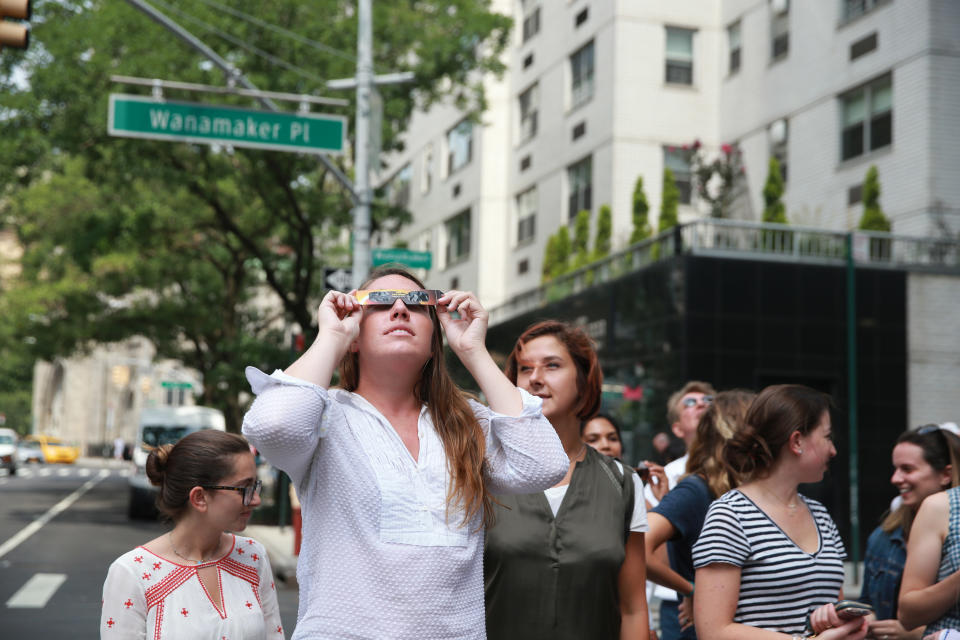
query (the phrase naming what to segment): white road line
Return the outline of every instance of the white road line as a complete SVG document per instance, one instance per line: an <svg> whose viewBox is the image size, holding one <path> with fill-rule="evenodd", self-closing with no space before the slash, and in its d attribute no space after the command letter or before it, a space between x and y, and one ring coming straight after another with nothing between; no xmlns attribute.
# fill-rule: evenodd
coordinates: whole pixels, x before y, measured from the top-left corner
<svg viewBox="0 0 960 640"><path fill-rule="evenodd" d="M70 475L71 471L72 470L68 469L63 468L65 469L58 469L56 474L60 477L65 477Z"/></svg>
<svg viewBox="0 0 960 640"><path fill-rule="evenodd" d="M60 513L68 508L77 500L109 474L108 470L102 470L96 477L92 478L70 495L52 507L44 514L22 529L0 546L0 558L18 546Z"/></svg>
<svg viewBox="0 0 960 640"><path fill-rule="evenodd" d="M78 470L78 475L81 477L88 477L92 474L92 470L88 468L82 468Z"/></svg>
<svg viewBox="0 0 960 640"><path fill-rule="evenodd" d="M48 468L44 468L40 470L39 469L38 475L45 477L45 476L49 476L52 472L52 470Z"/></svg>
<svg viewBox="0 0 960 640"><path fill-rule="evenodd" d="M26 582L6 603L7 608L43 608L66 579L66 574L59 574L37 573Z"/></svg>

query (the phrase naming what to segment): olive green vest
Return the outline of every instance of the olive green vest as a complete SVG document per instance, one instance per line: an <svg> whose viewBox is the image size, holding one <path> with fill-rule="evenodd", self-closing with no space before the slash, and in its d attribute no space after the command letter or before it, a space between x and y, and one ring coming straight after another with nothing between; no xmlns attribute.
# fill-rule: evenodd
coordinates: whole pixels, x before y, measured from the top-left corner
<svg viewBox="0 0 960 640"><path fill-rule="evenodd" d="M618 575L625 556L625 544L633 509L634 487L629 466L623 475L611 459L587 446L585 459L577 464L569 486L555 518L544 493L497 496L494 525L486 531L484 570L488 640L618 640L620 625Z"/></svg>

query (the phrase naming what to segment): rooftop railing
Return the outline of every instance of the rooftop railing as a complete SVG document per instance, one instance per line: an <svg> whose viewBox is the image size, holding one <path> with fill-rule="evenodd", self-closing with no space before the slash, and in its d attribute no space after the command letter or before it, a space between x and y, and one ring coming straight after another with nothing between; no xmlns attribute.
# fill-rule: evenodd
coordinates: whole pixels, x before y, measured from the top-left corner
<svg viewBox="0 0 960 640"><path fill-rule="evenodd" d="M497 324L529 311L640 269L657 261L683 254L755 260L772 260L812 264L845 265L847 232L778 224L716 219L704 219L680 225L528 291L516 295L490 311L490 324ZM852 231L853 258L857 267L899 269L960 275L960 239L905 236L874 232Z"/></svg>

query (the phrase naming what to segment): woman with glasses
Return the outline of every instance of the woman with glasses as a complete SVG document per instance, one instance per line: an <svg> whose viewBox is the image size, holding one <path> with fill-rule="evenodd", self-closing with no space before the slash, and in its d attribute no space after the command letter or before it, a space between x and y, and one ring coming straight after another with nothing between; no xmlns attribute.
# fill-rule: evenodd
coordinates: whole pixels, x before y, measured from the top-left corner
<svg viewBox="0 0 960 640"><path fill-rule="evenodd" d="M265 458L292 477L301 503L303 539L298 564L300 603L294 638L481 640L485 638L482 561L484 530L491 520L492 494L539 491L557 482L567 470L567 458L553 430L541 412L541 400L518 389L497 367L484 345L488 316L474 294L457 291L422 296L423 284L403 269L380 269L358 292L329 292L319 306L317 339L287 370L269 375L248 367L247 374L257 398L244 419L243 430ZM490 406L475 402L455 385L445 366L443 337L478 385ZM338 388L332 388L333 372L340 364Z"/></svg>
<svg viewBox="0 0 960 640"><path fill-rule="evenodd" d="M523 331L507 360L506 373L521 388L542 399L544 413L562 443L568 460L566 474L536 492L497 496L494 523L487 531L484 559L488 637L492 640L648 640L649 630L645 590L644 534L647 526L641 483L632 469L596 451L581 439L581 423L597 413L601 398L602 374L597 354L589 337L581 329L556 321L542 321Z"/></svg>
<svg viewBox="0 0 960 640"><path fill-rule="evenodd" d="M910 540L916 515L924 499L947 488L957 486L960 478L960 438L936 425L927 425L918 429L905 432L898 439L893 449L892 458L894 469L891 482L898 491L899 506L888 513L881 524L871 534L867 543L864 567L864 580L860 600L874 606L877 619L870 624L871 636L888 640L917 640L922 637L923 629L908 630L898 619L898 600L901 580L907 555L907 541Z"/></svg>
<svg viewBox="0 0 960 640"><path fill-rule="evenodd" d="M861 640L867 633L867 620L860 618L842 622L832 604L842 598L844 546L835 524L823 505L798 493L798 484L820 482L836 450L833 446L829 396L801 385L778 385L765 388L751 404L742 427L727 443L723 452L724 462L743 482L710 505L700 536L692 549L695 572L694 619L698 640L777 640L807 638L806 623L809 614L817 640Z"/></svg>
<svg viewBox="0 0 960 640"><path fill-rule="evenodd" d="M926 624L926 633L930 635L945 629L960 629L960 486L957 486L958 460L956 451L951 451L948 468L935 475L941 486L951 485L946 491L935 491L920 503L910 530L899 598L898 616L904 628L913 629ZM956 440L952 433L929 424L916 432L917 436L943 438L952 447ZM911 496L908 491L902 494L905 505Z"/></svg>
<svg viewBox="0 0 960 640"><path fill-rule="evenodd" d="M163 445L150 452L146 464L147 476L158 487L157 506L162 515L174 522L172 530L128 552L112 563L104 584L100 627L101 639L130 638L177 639L187 638L284 639L271 569L264 546L252 539L233 534L245 528L253 510L260 504L260 485L251 448L242 436L215 430L203 430L189 434L173 445Z"/></svg>

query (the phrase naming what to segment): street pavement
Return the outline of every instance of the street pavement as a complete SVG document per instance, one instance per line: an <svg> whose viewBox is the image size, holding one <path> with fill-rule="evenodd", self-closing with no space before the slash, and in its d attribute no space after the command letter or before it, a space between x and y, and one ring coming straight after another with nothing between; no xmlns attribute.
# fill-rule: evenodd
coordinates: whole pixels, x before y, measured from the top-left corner
<svg viewBox="0 0 960 640"><path fill-rule="evenodd" d="M0 638L74 638L84 640L98 638L102 586L109 564L122 553L163 533L170 525L152 521L129 521L127 514L129 464L112 460L82 459L73 465L29 465L20 467L15 477L0 471ZM298 599L296 582L277 580L282 622L288 638L294 629ZM281 557L283 535L278 528L255 527L271 553L272 565L288 570L294 563L291 531L288 557ZM278 535L269 536L274 528Z"/></svg>

